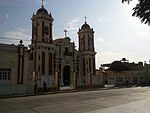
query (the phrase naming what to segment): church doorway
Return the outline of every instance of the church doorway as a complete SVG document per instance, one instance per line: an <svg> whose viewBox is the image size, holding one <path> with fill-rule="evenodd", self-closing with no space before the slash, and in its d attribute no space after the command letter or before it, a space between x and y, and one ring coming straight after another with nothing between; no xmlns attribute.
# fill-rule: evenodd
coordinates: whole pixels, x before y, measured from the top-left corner
<svg viewBox="0 0 150 113"><path fill-rule="evenodd" d="M69 66L65 66L63 69L63 80L64 86L70 86L70 67Z"/></svg>

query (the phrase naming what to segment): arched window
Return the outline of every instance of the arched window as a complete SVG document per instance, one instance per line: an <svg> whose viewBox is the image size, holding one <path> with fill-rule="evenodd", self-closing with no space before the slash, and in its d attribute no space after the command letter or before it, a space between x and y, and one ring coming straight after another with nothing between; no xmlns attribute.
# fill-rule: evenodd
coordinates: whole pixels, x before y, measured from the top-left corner
<svg viewBox="0 0 150 113"><path fill-rule="evenodd" d="M48 27L46 25L45 30L45 34L48 35Z"/></svg>

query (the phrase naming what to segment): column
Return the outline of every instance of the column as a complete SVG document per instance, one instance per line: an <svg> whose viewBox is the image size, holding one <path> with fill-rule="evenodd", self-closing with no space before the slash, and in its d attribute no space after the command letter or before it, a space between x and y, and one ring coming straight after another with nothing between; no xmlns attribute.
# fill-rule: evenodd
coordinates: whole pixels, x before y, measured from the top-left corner
<svg viewBox="0 0 150 113"><path fill-rule="evenodd" d="M73 72L73 89L77 89L77 81L76 72Z"/></svg>
<svg viewBox="0 0 150 113"><path fill-rule="evenodd" d="M56 91L59 91L60 86L59 79L59 73L57 72L55 72L55 83Z"/></svg>

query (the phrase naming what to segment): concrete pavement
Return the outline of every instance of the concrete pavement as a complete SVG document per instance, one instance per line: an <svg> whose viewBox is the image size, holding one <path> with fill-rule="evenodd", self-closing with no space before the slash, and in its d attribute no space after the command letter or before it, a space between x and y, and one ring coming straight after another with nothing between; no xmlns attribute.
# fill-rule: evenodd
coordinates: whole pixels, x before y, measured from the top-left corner
<svg viewBox="0 0 150 113"><path fill-rule="evenodd" d="M89 112L87 113L150 113L150 98L149 98L147 99L146 99L130 103L121 105L108 108L106 108L102 109Z"/></svg>

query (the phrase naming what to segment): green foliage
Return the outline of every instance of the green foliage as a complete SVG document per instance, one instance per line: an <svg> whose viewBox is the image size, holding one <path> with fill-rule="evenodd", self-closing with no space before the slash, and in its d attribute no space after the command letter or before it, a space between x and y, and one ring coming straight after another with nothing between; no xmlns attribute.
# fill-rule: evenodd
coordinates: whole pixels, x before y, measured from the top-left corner
<svg viewBox="0 0 150 113"><path fill-rule="evenodd" d="M134 16L138 17L141 21L143 23L150 25L150 0L138 0L138 2L134 8L133 9L134 12L133 12L132 16ZM131 0L122 0L122 3L126 2L131 3L129 2L133 0Z"/></svg>

